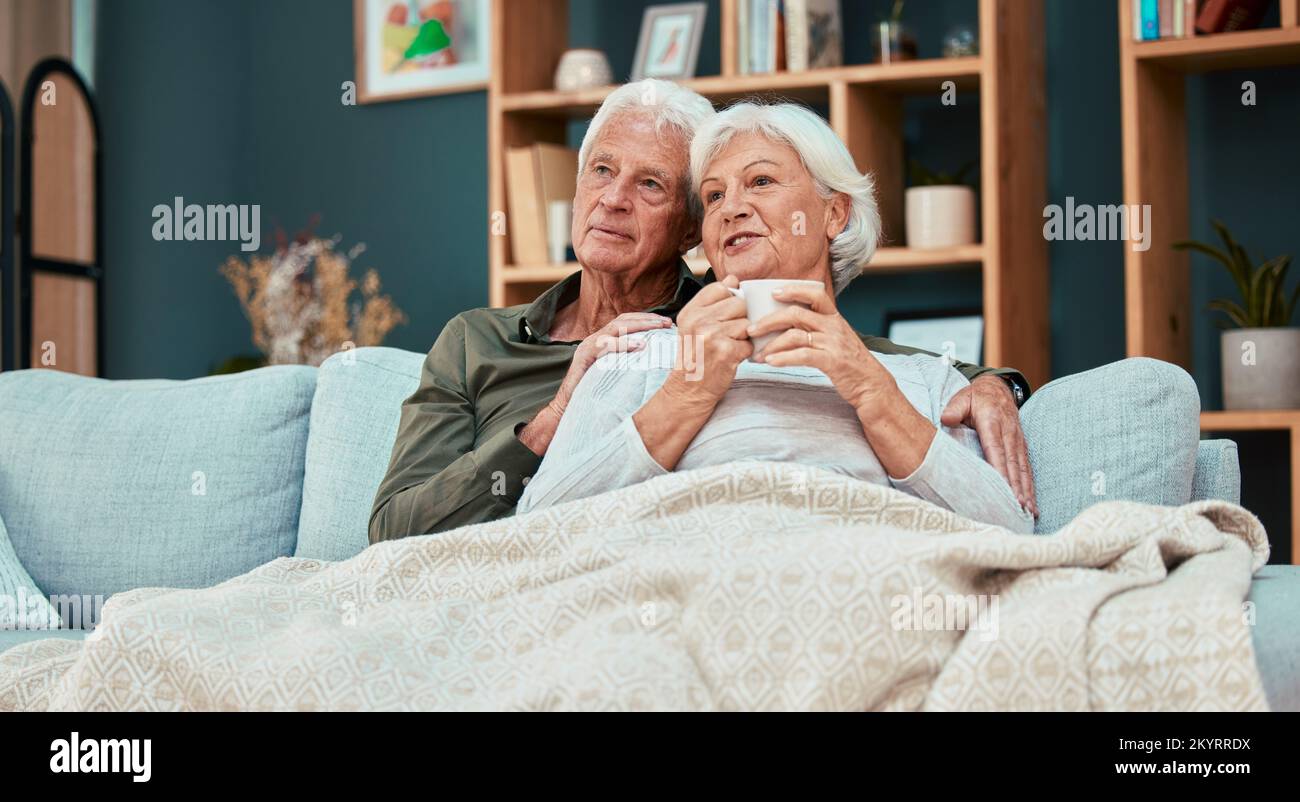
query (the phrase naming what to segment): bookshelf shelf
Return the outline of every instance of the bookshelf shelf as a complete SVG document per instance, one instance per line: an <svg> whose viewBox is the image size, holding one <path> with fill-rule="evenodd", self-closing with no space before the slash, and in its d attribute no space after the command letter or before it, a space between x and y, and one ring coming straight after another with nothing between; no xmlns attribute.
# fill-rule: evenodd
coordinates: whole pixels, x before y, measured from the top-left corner
<svg viewBox="0 0 1300 802"><path fill-rule="evenodd" d="M502 272L503 278L508 284L553 284L581 269L581 265L575 262L560 264L526 265L507 265ZM692 260L686 262L695 275L702 276L710 267L704 259Z"/></svg>
<svg viewBox="0 0 1300 802"><path fill-rule="evenodd" d="M984 246L977 244L938 249L921 250L904 247L888 247L880 248L864 272L866 274L907 272L921 270L957 268L980 265L984 260Z"/></svg>
<svg viewBox="0 0 1300 802"><path fill-rule="evenodd" d="M1201 428L1205 431L1246 431L1300 429L1300 410L1235 410L1231 411L1206 411L1201 413Z"/></svg>
<svg viewBox="0 0 1300 802"><path fill-rule="evenodd" d="M751 95L775 95L812 104L829 102L831 84L839 83L869 86L901 94L939 92L943 81L952 80L961 92L978 89L982 66L981 58L974 56L951 59L928 59L882 65L857 65L792 73L733 76L711 76L681 82L715 102L724 103ZM506 94L499 98L503 112L542 114L571 118L590 116L615 87L609 86L574 92L565 92L544 90Z"/></svg>
<svg viewBox="0 0 1300 802"><path fill-rule="evenodd" d="M902 247L890 247L880 248L866 269L866 273L894 273L978 266L984 259L983 245L975 244L942 249L918 250ZM555 283L581 268L576 262L556 265L506 265L502 271L502 279L509 284ZM705 259L689 259L687 263L695 275L703 275L710 267Z"/></svg>
<svg viewBox="0 0 1300 802"><path fill-rule="evenodd" d="M1214 34L1182 39L1174 39L1132 43L1132 57L1146 65L1153 65L1183 72L1194 73L1248 67L1268 67L1300 64L1300 27L1289 27Z"/></svg>
<svg viewBox="0 0 1300 802"><path fill-rule="evenodd" d="M1289 488L1291 499L1291 561L1293 565L1300 565L1300 410L1237 410L1233 411L1213 411L1201 412L1200 428L1202 432L1279 431L1289 439L1290 464L1289 469Z"/></svg>
<svg viewBox="0 0 1300 802"><path fill-rule="evenodd" d="M874 175L886 242L903 243L905 97L931 93L937 99L950 79L960 92L978 94L959 103L978 106L980 122L981 218L980 244L936 251L919 251L903 247L881 248L861 280L876 274L981 267L985 324L985 360L992 365L1017 367L1037 387L1050 379L1048 250L1038 225L1024 226L1025 220L1040 220L1046 201L1046 96L1044 73L1045 22L1042 0L978 0L980 56L946 59L925 59L888 64L859 64L793 73L738 75L738 0L712 0L720 5L721 37L702 46L720 49L721 74L682 82L719 105L755 94L792 100L823 108L833 129L845 141L859 168ZM550 80L568 42L568 0L499 0L492 18L492 65L488 96L489 216L507 208L506 149L543 142L568 144L569 121L590 117L614 87L571 92L553 91ZM528 303L549 285L578 269L576 265L512 265L509 227L502 236L489 235L489 303L498 306Z"/></svg>

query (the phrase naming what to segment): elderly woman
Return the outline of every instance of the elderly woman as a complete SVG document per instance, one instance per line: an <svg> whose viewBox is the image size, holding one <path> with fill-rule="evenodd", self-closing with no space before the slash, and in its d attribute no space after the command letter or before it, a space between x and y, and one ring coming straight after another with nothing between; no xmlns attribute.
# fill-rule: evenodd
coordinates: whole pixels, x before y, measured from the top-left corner
<svg viewBox="0 0 1300 802"><path fill-rule="evenodd" d="M974 430L940 427L941 411L968 381L941 356L873 354L837 310L835 297L862 269L875 251L880 225L870 178L858 173L845 146L821 118L799 106L740 103L702 124L689 150L693 189L704 206L703 247L720 281L701 290L679 313L676 328L640 333L629 338L630 353L610 354L597 361L576 389L543 462L518 503L522 512L632 484L664 473L743 459L799 462L894 487L971 518L1029 534L1035 524L1000 473L985 462ZM821 281L823 289L791 284L774 296L793 305L749 324L745 300L728 290L749 279L795 279ZM755 353L752 338L779 334Z"/></svg>

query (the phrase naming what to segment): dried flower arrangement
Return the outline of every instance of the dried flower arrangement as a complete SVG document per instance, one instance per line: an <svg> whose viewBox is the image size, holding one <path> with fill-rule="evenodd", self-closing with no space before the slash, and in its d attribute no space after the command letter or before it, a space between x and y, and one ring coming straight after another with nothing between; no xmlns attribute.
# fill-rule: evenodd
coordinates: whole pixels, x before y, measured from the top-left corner
<svg viewBox="0 0 1300 802"><path fill-rule="evenodd" d="M365 248L361 244L344 253L334 250L340 238L322 239L306 231L287 243L282 232L277 232L277 248L272 256L253 255L248 262L232 255L219 270L230 283L252 327L252 343L265 355L260 364L303 364L316 366L345 347L379 346L393 327L406 322L406 317L388 296L380 295L380 279L374 268L366 272L360 283L361 302L349 302L359 283L348 276L351 263ZM218 374L256 366L254 360L236 357L217 369Z"/></svg>

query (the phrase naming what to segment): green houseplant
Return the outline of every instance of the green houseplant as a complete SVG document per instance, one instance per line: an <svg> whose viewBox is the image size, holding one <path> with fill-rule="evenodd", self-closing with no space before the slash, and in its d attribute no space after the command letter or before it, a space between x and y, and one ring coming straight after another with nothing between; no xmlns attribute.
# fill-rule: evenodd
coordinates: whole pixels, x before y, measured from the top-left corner
<svg viewBox="0 0 1300 802"><path fill-rule="evenodd" d="M975 162L969 162L953 173L937 172L927 168L916 160L910 160L909 167L912 186L905 191L905 226L908 247L915 249L930 249L954 247L976 242L976 196L973 188L965 183L965 175L975 166Z"/></svg>
<svg viewBox="0 0 1300 802"><path fill-rule="evenodd" d="M1222 298L1209 302L1208 308L1223 313L1228 319L1221 337L1222 380L1224 404L1226 409L1300 409L1300 329L1290 325L1300 294L1299 284L1287 296L1286 279L1292 256L1280 255L1256 265L1225 224L1213 219L1212 224L1222 243L1222 247L1192 240L1173 243L1175 249L1200 253L1218 261L1227 270L1240 296L1240 301Z"/></svg>

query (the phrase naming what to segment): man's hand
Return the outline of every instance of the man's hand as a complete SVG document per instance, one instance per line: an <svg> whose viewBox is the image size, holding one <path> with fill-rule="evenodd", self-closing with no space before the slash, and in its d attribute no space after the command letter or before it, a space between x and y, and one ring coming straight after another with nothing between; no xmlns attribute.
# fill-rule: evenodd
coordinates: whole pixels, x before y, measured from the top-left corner
<svg viewBox="0 0 1300 802"><path fill-rule="evenodd" d="M941 415L941 423L946 426L965 425L975 429L988 462L1007 479L1019 502L1037 518L1038 514L1034 484L1027 449L1016 405L1010 389L1002 379L996 376L982 376L954 395Z"/></svg>
<svg viewBox="0 0 1300 802"><path fill-rule="evenodd" d="M554 398L525 426L518 433L518 439L538 456L544 456L571 397L583 377L596 360L608 353L638 351L644 347L644 341L628 341L629 334L650 330L666 328L673 324L670 318L652 313L624 313L594 333L585 338L576 348L569 368Z"/></svg>

